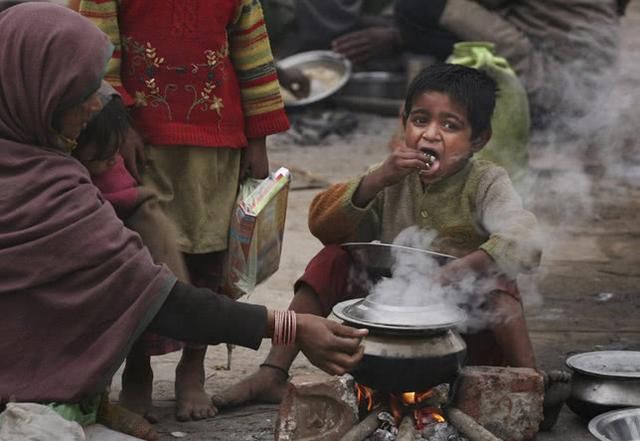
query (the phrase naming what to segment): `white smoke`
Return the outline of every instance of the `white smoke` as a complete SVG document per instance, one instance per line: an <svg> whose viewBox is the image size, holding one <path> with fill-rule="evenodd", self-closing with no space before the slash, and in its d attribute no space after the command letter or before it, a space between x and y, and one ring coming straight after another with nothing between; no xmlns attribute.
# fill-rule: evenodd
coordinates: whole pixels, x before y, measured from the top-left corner
<svg viewBox="0 0 640 441"><path fill-rule="evenodd" d="M448 315L452 318L457 317L462 309L466 318L464 322L459 324L459 330L463 332L477 332L510 318L496 314L488 308L488 297L494 286L489 280L479 278L477 274L470 272L460 275L460 279L453 284L444 285L439 281L443 260L426 253L407 252L400 248L393 251L393 264L390 278L384 278L370 287L369 298L377 303L418 308L428 307L431 313L438 316L432 318L437 322L447 322ZM435 232L412 226L402 231L394 241L394 245L416 248L420 250L429 250L433 241L436 236ZM425 316L426 323L431 317Z"/></svg>
<svg viewBox="0 0 640 441"><path fill-rule="evenodd" d="M592 80L596 92L588 103L589 112L581 117L557 114L555 123L546 131L534 133L530 147L530 173L523 195L526 207L537 215L543 237L543 261L540 270L533 276L518 277L518 284L526 310L531 311L542 304L544 292L540 293L540 284L557 262L588 258L580 246L579 237L587 235L590 227L609 225L601 221L606 217L606 207L623 201L630 187L640 187L640 145L636 134L640 118L640 40L636 25L640 22L640 3L632 2L622 23L621 42L618 65L612 65L606 74ZM576 66L569 69L576 75L590 75L594 70L588 65ZM590 62L597 62L596 57L589 57ZM565 93L573 93L570 88Z"/></svg>

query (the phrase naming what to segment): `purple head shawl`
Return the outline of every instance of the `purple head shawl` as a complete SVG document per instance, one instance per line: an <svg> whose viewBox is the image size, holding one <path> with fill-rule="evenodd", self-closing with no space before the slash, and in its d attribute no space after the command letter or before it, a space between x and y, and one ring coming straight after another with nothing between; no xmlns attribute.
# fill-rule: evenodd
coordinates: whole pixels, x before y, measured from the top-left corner
<svg viewBox="0 0 640 441"><path fill-rule="evenodd" d="M0 401L12 396L19 401L77 401L104 388L136 338L153 318L176 280L166 267L155 265L136 234L126 229L92 184L86 171L73 157L52 148L51 123L54 112L81 102L98 88L111 47L104 34L88 20L63 7L44 3L32 3L12 7L0 14L0 313Z"/></svg>

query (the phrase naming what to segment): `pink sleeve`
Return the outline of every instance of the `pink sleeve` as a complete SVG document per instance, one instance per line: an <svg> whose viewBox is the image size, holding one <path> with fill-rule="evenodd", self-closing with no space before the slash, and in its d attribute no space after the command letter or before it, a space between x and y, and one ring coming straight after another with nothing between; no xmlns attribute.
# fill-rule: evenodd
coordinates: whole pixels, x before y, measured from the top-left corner
<svg viewBox="0 0 640 441"><path fill-rule="evenodd" d="M131 214L138 203L138 199L139 193L137 184L135 180L126 168L122 156L118 153L116 156L116 165L110 169L98 175L92 176L93 183L101 192L105 198L110 202L121 219L125 219Z"/></svg>

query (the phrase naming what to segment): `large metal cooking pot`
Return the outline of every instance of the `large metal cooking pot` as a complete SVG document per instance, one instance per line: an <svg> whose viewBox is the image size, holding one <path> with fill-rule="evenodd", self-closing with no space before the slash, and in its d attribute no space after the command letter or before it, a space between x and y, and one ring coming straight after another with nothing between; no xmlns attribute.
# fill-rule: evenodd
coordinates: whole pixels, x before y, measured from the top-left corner
<svg viewBox="0 0 640 441"><path fill-rule="evenodd" d="M571 394L567 404L575 413L586 419L590 419L604 412L627 407L640 407L640 351L596 351L573 355L566 360L567 366L572 369Z"/></svg>
<svg viewBox="0 0 640 441"><path fill-rule="evenodd" d="M346 324L369 328L369 333L364 342L364 357L352 373L357 382L379 391L394 392L425 391L439 384L454 382L463 363L466 353L466 345L454 327L464 321L464 314L459 310L441 305L432 307L408 307L380 304L368 298L348 300L335 305L332 312Z"/></svg>

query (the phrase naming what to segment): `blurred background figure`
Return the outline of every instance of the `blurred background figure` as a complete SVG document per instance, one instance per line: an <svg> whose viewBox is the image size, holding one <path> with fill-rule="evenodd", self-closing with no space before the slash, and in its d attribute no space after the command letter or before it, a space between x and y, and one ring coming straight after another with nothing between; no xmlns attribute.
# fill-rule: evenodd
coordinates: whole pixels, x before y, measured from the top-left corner
<svg viewBox="0 0 640 441"><path fill-rule="evenodd" d="M323 49L332 49L348 58L355 63L363 63L376 58L389 56L400 49L400 35L394 23L392 12L393 0L326 0L321 2L310 0L261 0L269 33L272 41L274 53L278 58L303 51Z"/></svg>
<svg viewBox="0 0 640 441"><path fill-rule="evenodd" d="M575 122L585 116L608 92L613 85L610 75L616 67L619 45L619 16L624 13L629 0L438 0L426 3L420 0L395 0L395 16L403 47L414 53L428 54L444 61L457 41L488 41L494 43L497 54L506 58L521 80L528 94L534 126L570 130Z"/></svg>

